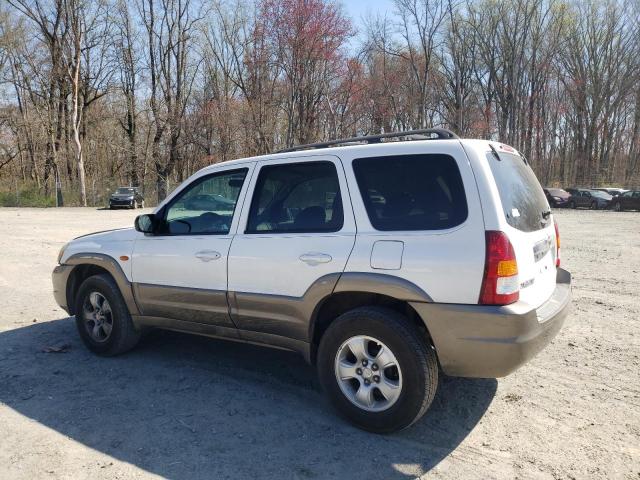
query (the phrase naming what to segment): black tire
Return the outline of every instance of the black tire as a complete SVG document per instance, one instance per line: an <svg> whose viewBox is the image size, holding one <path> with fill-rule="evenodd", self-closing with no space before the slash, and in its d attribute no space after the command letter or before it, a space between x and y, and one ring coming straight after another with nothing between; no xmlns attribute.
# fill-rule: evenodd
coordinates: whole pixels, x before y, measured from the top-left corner
<svg viewBox="0 0 640 480"><path fill-rule="evenodd" d="M121 293L112 277L106 273L89 277L82 283L76 295L75 308L76 325L81 338L86 347L94 353L105 356L115 356L131 350L139 341L141 334L133 325L130 314ZM104 341L96 341L89 332L84 320L83 307L92 292L96 292L102 295L108 302L110 307L112 323L112 328L110 333Z"/></svg>
<svg viewBox="0 0 640 480"><path fill-rule="evenodd" d="M576 205L574 201L571 201L569 204L569 208L574 209L576 209Z"/></svg>
<svg viewBox="0 0 640 480"><path fill-rule="evenodd" d="M590 207L593 210L597 210L598 208L597 202L593 201L592 200Z"/></svg>
<svg viewBox="0 0 640 480"><path fill-rule="evenodd" d="M109 207L110 210L113 210L114 209L113 205L110 204Z"/></svg>
<svg viewBox="0 0 640 480"><path fill-rule="evenodd" d="M436 355L426 335L404 316L393 310L377 307L361 307L341 314L329 327L322 337L318 352L317 365L320 382L338 411L351 422L362 429L378 433L390 433L410 426L422 417L432 402L436 392L438 383L438 365ZM356 335L364 335L372 337L382 342L389 347L395 356L402 372L402 389L397 401L384 411L372 412L359 407L350 401L341 390L335 375L335 362L338 351L345 341Z"/></svg>

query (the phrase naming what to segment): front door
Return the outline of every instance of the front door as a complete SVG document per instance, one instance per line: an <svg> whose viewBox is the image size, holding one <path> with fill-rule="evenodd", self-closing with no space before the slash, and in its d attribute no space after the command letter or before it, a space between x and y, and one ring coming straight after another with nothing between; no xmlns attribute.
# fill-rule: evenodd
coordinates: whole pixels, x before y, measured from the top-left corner
<svg viewBox="0 0 640 480"><path fill-rule="evenodd" d="M342 164L335 156L320 155L295 159L265 161L257 165L249 191L254 194L244 204L237 235L234 238L229 256L229 299L232 318L239 329L265 333L308 341L310 313L307 308L317 296L330 293L344 269L355 240L356 229Z"/></svg>
<svg viewBox="0 0 640 480"><path fill-rule="evenodd" d="M238 217L236 206L243 197L251 164L238 168L233 168L202 175L186 186L156 213L158 227L156 233L136 239L132 259L132 276L135 296L143 315L193 322L233 327L228 311L226 296L227 284L227 258Z"/></svg>

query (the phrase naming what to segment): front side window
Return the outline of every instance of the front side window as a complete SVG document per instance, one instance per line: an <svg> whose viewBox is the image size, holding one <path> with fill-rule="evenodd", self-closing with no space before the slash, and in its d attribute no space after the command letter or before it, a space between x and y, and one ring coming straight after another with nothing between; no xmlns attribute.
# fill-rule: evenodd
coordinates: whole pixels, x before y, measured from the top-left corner
<svg viewBox="0 0 640 480"><path fill-rule="evenodd" d="M289 233L334 232L339 231L343 225L343 210L337 173L334 163L325 161L277 165L270 165L262 167L257 181L250 210L246 233Z"/></svg>
<svg viewBox="0 0 640 480"><path fill-rule="evenodd" d="M177 195L167 207L160 228L160 233L175 235L206 234L228 234L230 229L238 197L248 169L239 169L206 176L196 180Z"/></svg>
<svg viewBox="0 0 640 480"><path fill-rule="evenodd" d="M451 228L461 224L466 220L468 212L466 197L460 173L454 157L442 154L421 154L378 157L357 159L353 161L353 167L356 178L371 224L377 231L439 230Z"/></svg>

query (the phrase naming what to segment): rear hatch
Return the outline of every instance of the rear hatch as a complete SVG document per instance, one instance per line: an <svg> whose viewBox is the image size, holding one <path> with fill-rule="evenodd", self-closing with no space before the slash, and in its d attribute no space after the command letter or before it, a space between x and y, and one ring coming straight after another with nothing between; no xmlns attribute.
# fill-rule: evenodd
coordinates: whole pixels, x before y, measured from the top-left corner
<svg viewBox="0 0 640 480"><path fill-rule="evenodd" d="M543 304L553 293L556 283L556 252L555 229L549 206L542 188L529 164L513 149L501 145L486 155L498 190L507 226L505 230L513 246L516 256L520 286L520 300L525 302L536 308Z"/></svg>

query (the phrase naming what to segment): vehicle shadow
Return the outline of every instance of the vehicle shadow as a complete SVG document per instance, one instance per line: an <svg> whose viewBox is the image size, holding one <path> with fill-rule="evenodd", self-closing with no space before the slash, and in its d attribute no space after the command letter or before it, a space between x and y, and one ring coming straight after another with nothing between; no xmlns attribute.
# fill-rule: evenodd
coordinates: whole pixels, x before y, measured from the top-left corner
<svg viewBox="0 0 640 480"><path fill-rule="evenodd" d="M89 353L81 344L72 318L30 325L0 333L0 401L16 411L87 446L155 474L177 479L271 477L404 478L428 471L455 449L480 420L496 393L497 381L444 378L432 407L422 420L404 432L382 436L360 431L338 418L322 395L313 369L294 353L168 332L151 332L136 350L117 358L102 358ZM60 348L66 353L45 353L48 347Z"/></svg>

